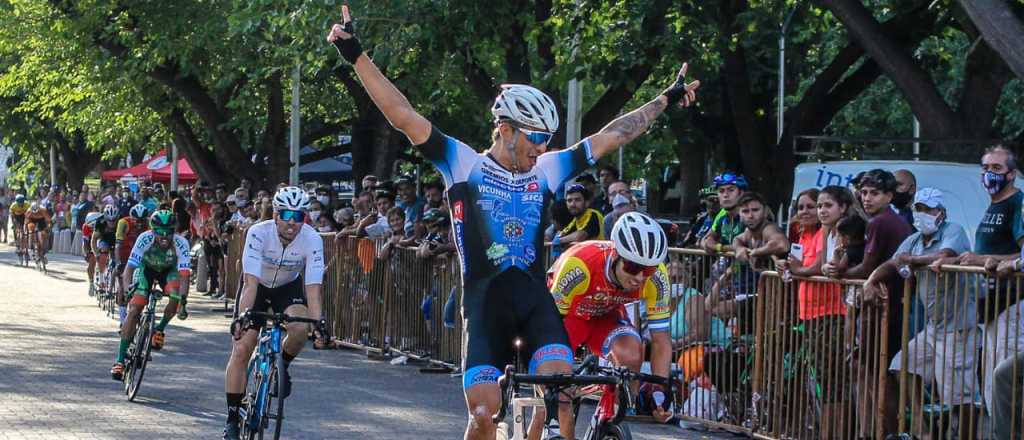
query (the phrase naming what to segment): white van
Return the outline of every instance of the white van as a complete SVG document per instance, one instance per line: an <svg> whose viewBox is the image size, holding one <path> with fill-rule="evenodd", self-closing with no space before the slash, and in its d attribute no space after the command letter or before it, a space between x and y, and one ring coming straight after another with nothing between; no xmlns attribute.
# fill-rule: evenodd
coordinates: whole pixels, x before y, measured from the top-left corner
<svg viewBox="0 0 1024 440"><path fill-rule="evenodd" d="M981 173L979 164L969 164L945 162L893 160L876 160L874 161L842 161L800 164L796 167L793 191L794 203L796 195L809 188L821 188L831 185L836 185L849 187L852 180L859 172L878 168L890 171L907 169L915 175L917 182L917 188L932 187L937 188L943 192L949 220L964 225L972 244L977 227L990 202L990 197L981 182ZM1016 183L1017 188L1024 188L1024 179L1017 178Z"/></svg>

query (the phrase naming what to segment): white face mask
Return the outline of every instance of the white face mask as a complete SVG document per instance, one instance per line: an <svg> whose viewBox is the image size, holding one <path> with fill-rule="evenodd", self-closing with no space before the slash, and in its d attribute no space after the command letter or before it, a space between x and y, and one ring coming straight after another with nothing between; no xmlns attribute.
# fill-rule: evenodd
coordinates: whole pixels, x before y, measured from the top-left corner
<svg viewBox="0 0 1024 440"><path fill-rule="evenodd" d="M918 212L914 211L913 216L914 221L913 223L914 227L924 235L929 235L933 234L937 231L939 226L938 217L924 212Z"/></svg>
<svg viewBox="0 0 1024 440"><path fill-rule="evenodd" d="M331 199L327 196L319 196L315 198L323 205L328 205L330 200Z"/></svg>
<svg viewBox="0 0 1024 440"><path fill-rule="evenodd" d="M237 199L236 202L236 206L239 208L245 208L247 205L247 200L243 199Z"/></svg>
<svg viewBox="0 0 1024 440"><path fill-rule="evenodd" d="M318 211L309 211L309 215L311 220L315 222L319 219L321 212L321 211L316 210Z"/></svg>
<svg viewBox="0 0 1024 440"><path fill-rule="evenodd" d="M612 204L613 207L619 207L622 205L626 205L630 204L630 199L625 196L621 194L616 194L613 199Z"/></svg>

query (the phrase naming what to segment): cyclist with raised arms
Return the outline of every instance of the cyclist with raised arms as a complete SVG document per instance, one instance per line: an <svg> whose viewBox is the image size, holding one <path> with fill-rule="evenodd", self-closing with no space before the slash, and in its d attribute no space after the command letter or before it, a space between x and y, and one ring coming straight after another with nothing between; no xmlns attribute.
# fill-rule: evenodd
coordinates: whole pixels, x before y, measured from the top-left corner
<svg viewBox="0 0 1024 440"><path fill-rule="evenodd" d="M308 195L299 187L283 187L275 195L273 201L273 219L254 224L248 229L242 255L243 285L237 309L242 312L231 326L234 339L232 350L225 372L225 390L228 408L224 439L239 439L239 409L242 403L246 382L246 366L257 343L258 329L263 327L265 319L248 317L248 311L268 311L319 320L318 333L325 336L326 323L321 316L321 288L325 268L322 239L313 227L305 223L309 201ZM282 352L285 368L282 373L283 399L290 394L291 382L288 367L302 349L307 338L308 324L292 322L286 325L287 336L282 344Z"/></svg>
<svg viewBox="0 0 1024 440"><path fill-rule="evenodd" d="M169 299L161 320L156 326L152 339L152 349L161 350L165 342L165 330L168 323L176 314L178 302L188 294L190 269L189 242L182 236L174 233L177 223L176 217L170 210L158 210L149 217L150 230L144 232L137 238L129 256L122 277L118 294L124 298L126 286L130 286L128 290L128 311L121 329L120 343L116 360L111 369L112 378L119 381L123 379L125 354L136 331L136 326L143 310L148 304L150 287L158 283Z"/></svg>
<svg viewBox="0 0 1024 440"><path fill-rule="evenodd" d="M491 147L483 155L456 139L446 135L419 114L363 51L346 5L342 7L343 23L333 25L327 37L354 70L377 107L397 130L401 131L442 174L446 184L456 243L462 264L464 335L463 383L469 414L466 439L494 439L496 425L490 420L500 405L499 368L511 363L515 354L514 337L521 336L530 355L530 372L544 374L571 372L572 352L557 309L544 281L543 232L548 222L544 215L556 194L560 194L565 182L596 163L598 159L640 136L667 107L678 104L687 106L695 100L699 82L685 83L686 63L682 67L673 84L654 100L614 120L596 134L567 149L544 154L560 122L553 101L541 91L527 85L504 85L491 110L494 120ZM561 434L567 438L574 438L572 425L561 423ZM560 420L568 421L572 413L566 404L560 411Z"/></svg>
<svg viewBox="0 0 1024 440"><path fill-rule="evenodd" d="M668 272L664 262L669 247L666 233L655 220L640 212L629 212L619 218L612 229L610 241L587 241L574 245L559 257L548 272L548 286L561 314L572 348L585 346L593 353L609 360L616 366L625 366L638 373L643 360L642 336L630 321L624 305L637 301L643 301L651 342L651 368L653 374L667 378L670 370L672 351L670 332L671 309ZM671 400L663 391L666 401L651 406L657 419L666 421L673 415L667 410ZM631 384L635 392L638 384ZM661 386L653 386L653 392ZM535 430L541 426L535 423Z"/></svg>

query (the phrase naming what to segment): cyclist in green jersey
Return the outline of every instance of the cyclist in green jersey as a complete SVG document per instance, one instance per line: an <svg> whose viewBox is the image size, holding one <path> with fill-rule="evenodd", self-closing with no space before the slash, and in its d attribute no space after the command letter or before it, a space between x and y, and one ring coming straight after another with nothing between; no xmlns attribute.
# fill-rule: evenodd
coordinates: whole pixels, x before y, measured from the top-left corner
<svg viewBox="0 0 1024 440"><path fill-rule="evenodd" d="M153 350L160 350L164 344L164 332L169 320L175 316L179 302L187 296L189 286L190 262L188 241L183 237L174 233L177 223L175 214L168 210L161 210L152 214L149 220L150 229L138 236L133 247L122 276L121 290L120 294L125 295L124 286L129 286L129 307L124 323L121 328L121 338L116 361L111 369L111 375L114 380L122 380L126 353L140 316L148 301L148 291L155 282L160 284L169 301L153 336L152 345Z"/></svg>

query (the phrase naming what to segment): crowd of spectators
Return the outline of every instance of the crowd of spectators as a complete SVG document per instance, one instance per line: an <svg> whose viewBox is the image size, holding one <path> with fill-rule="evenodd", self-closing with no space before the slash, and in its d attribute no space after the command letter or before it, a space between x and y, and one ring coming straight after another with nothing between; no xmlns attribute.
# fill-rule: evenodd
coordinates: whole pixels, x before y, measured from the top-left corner
<svg viewBox="0 0 1024 440"><path fill-rule="evenodd" d="M977 229L972 247L964 226L949 220L943 192L933 187L919 185L911 171L868 170L857 175L849 187L837 186L809 189L796 196L786 233L774 225L764 199L737 173L724 173L699 193L703 210L695 216L681 241L684 246L700 248L712 255L735 255L734 263L718 265L697 277L707 282L686 292L678 310L707 311L679 316L677 327L684 329L703 328L702 336L738 316L739 300L758 293L756 279L769 261L787 278L825 277L848 280L865 280L863 288L823 282L796 281L796 320L806 325L808 341L821 349L817 357L821 365L846 365L854 355L863 325L862 306L888 304L888 340L882 341L888 353L887 396L899 396L897 373L906 370L910 377L909 392L914 433L924 434L921 396L930 388L934 399L966 418L975 407L977 394L990 417L1007 410L999 404L1021 407L1020 378L1012 380L1024 352L1024 326L1019 325L1022 308L1020 293L1004 278L1021 271L1021 246L1024 242L1023 194L1014 184L1018 171L1015 154L1005 147L988 148L981 159L980 182L992 199ZM855 426L870 426L867 414L841 414L837 403L850 398L845 383L857 378L837 377L822 384L826 393L821 422L840 426L844 417L856 417ZM937 282L944 265L984 267L985 275L952 275ZM899 399L886 398L885 432L895 432ZM904 296L909 296L909 342L905 349L902 345ZM692 342L685 329L673 337ZM913 279L912 291L904 291L904 279ZM689 271L685 259L675 264ZM908 358L902 362L901 350L907 350ZM993 429L1009 429L994 422Z"/></svg>

